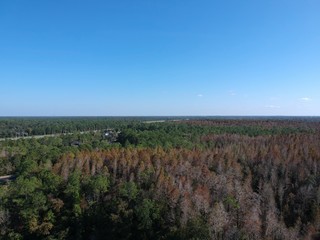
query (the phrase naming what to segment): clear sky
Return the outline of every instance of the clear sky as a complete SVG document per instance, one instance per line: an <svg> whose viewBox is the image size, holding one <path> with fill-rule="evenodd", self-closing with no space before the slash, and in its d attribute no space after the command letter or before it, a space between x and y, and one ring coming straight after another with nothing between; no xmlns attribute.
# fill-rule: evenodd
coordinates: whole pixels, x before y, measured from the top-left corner
<svg viewBox="0 0 320 240"><path fill-rule="evenodd" d="M0 5L0 116L26 116L97 115L101 116L130 115L248 115L320 115L320 0L269 0L265 1L251 0L122 0L85 0L1 0Z"/></svg>

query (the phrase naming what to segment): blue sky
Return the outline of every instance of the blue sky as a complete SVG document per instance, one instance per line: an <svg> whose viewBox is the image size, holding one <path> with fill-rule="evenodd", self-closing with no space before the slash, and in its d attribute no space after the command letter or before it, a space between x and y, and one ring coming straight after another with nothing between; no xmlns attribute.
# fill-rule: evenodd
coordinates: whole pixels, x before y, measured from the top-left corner
<svg viewBox="0 0 320 240"><path fill-rule="evenodd" d="M123 115L320 115L320 2L316 0L270 0L266 1L248 0L205 1L201 0L143 0L93 1L71 0L67 1L31 0L27 1L3 0L0 4L0 116L26 116L97 115L102 116Z"/></svg>

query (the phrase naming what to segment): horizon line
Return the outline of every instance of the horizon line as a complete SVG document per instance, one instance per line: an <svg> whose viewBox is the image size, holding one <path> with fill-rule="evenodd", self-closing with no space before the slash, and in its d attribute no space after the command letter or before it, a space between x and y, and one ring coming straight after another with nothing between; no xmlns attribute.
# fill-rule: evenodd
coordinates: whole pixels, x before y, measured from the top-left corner
<svg viewBox="0 0 320 240"><path fill-rule="evenodd" d="M56 118L62 117L60 118L67 117L107 117L136 117L320 117L320 115L20 115L22 116L16 115L0 115L0 118L26 118L39 117L43 118L47 117L49 118L53 118L58 117Z"/></svg>

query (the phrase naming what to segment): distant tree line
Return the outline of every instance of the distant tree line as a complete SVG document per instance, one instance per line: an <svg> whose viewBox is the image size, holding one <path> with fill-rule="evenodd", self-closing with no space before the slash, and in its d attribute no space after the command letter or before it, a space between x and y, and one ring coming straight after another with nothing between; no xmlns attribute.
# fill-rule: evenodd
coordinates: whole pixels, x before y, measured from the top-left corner
<svg viewBox="0 0 320 240"><path fill-rule="evenodd" d="M24 136L46 135L51 134L68 133L75 132L100 130L108 128L119 127L123 125L127 125L132 122L134 123L148 120L152 120L155 118L149 117L142 118L138 117L71 117L32 117L16 118L12 117L10 118L0 118L0 138L8 138Z"/></svg>

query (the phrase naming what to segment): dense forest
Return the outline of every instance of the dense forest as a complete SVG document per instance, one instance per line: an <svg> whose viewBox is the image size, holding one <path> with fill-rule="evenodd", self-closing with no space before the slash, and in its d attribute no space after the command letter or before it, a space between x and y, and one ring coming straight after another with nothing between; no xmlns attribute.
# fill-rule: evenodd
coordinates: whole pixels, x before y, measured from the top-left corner
<svg viewBox="0 0 320 240"><path fill-rule="evenodd" d="M157 120L159 119L155 117L107 117L109 118L101 117L52 117L48 118L42 117L25 117L21 118L7 117L0 117L0 138L7 138L20 137L41 135L58 134L78 132L85 132L104 129L108 127L119 127L128 125L131 122L143 121L145 122ZM163 117L160 119L169 120L173 118L167 117Z"/></svg>
<svg viewBox="0 0 320 240"><path fill-rule="evenodd" d="M55 118L31 119L8 118L0 120L0 131L2 139L0 143L0 176L10 175L10 180L0 180L0 239L179 239L320 239L320 118L257 119L253 118L239 119L209 118L195 119L168 119L164 122L156 122L157 119L69 118ZM26 131L28 136L51 134L57 135L38 138L24 138ZM116 133L111 139L109 133Z"/></svg>

